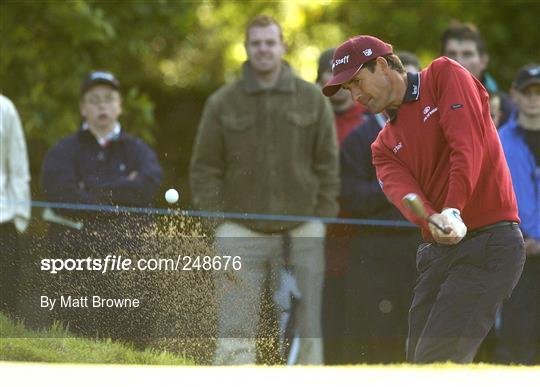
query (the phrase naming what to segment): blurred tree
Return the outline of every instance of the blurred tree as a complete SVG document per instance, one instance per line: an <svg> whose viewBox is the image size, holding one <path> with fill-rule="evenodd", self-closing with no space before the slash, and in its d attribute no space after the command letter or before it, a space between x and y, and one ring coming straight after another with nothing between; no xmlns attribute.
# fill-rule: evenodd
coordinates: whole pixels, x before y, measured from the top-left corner
<svg viewBox="0 0 540 387"><path fill-rule="evenodd" d="M286 57L301 76L310 81L315 80L318 55L322 50L338 44L350 35L371 34L390 41L396 49L416 52L424 66L439 54L439 36L452 19L476 23L485 37L491 57L490 70L504 90L508 88L516 70L523 62L540 61L538 16L540 12L540 2L536 0L345 0L234 1L228 0L72 0L68 1L4 0L0 5L0 91L14 100L21 114L31 150L31 166L34 177L39 170L42 157L47 148L61 137L74 131L79 121L78 95L81 78L91 69L107 69L116 73L124 86L125 114L123 121L128 129L155 146L167 173L165 184L185 183L192 144L203 104L209 94L224 83L236 78L241 64L246 58L243 43L246 23L256 14L265 13L273 16L282 24L289 51Z"/></svg>
<svg viewBox="0 0 540 387"><path fill-rule="evenodd" d="M257 13L266 13L275 17L282 25L289 48L287 58L302 76L311 81L316 77L316 62L321 51L328 47L335 46L349 36L360 34L372 34L387 40L398 49L417 53L425 66L440 53L440 35L452 20L471 22L478 26L485 38L492 61L490 67L505 88L509 86L515 70L525 61L540 57L538 42L533 37L540 37L536 16L540 10L540 2L536 0L481 0L473 2L465 0L365 0L319 1L296 0L292 1L205 1L200 3L196 11L196 26L178 46L172 56L161 62L161 68L166 83L173 86L197 88L201 90L212 90L224 82L235 78L240 64L246 57L243 45L245 24ZM515 54L508 57L509 48Z"/></svg>
<svg viewBox="0 0 540 387"><path fill-rule="evenodd" d="M8 0L1 3L0 29L2 37L0 41L0 79L1 91L15 101L22 117L29 144L31 167L35 182L45 150L60 138L75 131L80 120L78 105L80 82L90 70L105 69L116 73L123 87L125 115L122 119L129 131L138 135L155 146L155 132L154 99L140 89L140 84L161 83L161 76L157 64L161 58L168 57L175 46L191 31L198 3L168 0L142 1L114 0L110 1L88 0L56 1Z"/></svg>
<svg viewBox="0 0 540 387"><path fill-rule="evenodd" d="M427 65L430 61L440 54L440 35L452 20L474 23L479 29L485 40L491 58L489 70L499 82L502 89L507 90L517 70L522 64L532 61L540 62L540 26L537 21L537 16L540 12L540 2L536 0L479 0L475 1L459 0L367 0L355 1L347 0L329 17L339 22L345 35L368 34L375 35L387 40L400 50L406 50L416 53L421 59L423 65Z"/></svg>
<svg viewBox="0 0 540 387"><path fill-rule="evenodd" d="M191 28L196 3L163 0L153 1L106 1L92 0L54 1L5 1L2 6L1 29L2 33L0 69L2 90L16 101L25 119L25 129L30 136L43 139L49 144L53 143L62 135L72 132L79 119L78 100L81 79L92 69L107 69L117 74L124 88L125 110L130 112L123 118L129 128L150 142L154 141L152 133L146 130L154 121L152 101L137 86L143 78L159 82L155 63L162 57L166 57L173 46L182 39Z"/></svg>

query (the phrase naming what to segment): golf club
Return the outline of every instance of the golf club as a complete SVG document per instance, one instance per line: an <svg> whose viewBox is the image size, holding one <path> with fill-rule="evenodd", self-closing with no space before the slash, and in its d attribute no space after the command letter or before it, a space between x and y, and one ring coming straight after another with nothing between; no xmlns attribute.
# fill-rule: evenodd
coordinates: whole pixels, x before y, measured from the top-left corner
<svg viewBox="0 0 540 387"><path fill-rule="evenodd" d="M426 220L437 228L445 234L450 234L451 230L442 226L438 223L429 217L426 211L422 201L418 195L413 193L409 193L403 197L402 201L404 205L408 208L416 215Z"/></svg>
<svg viewBox="0 0 540 387"><path fill-rule="evenodd" d="M42 219L46 221L62 225L67 227L72 228L79 230L83 229L83 223L79 221L74 221L66 217L57 214L50 208L45 208L42 213Z"/></svg>

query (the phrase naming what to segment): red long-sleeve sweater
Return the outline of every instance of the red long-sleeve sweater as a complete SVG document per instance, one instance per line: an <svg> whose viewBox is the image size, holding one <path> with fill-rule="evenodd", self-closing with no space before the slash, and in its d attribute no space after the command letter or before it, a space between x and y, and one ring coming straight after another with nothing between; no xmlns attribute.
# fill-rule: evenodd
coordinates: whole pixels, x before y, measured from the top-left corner
<svg viewBox="0 0 540 387"><path fill-rule="evenodd" d="M448 207L459 209L465 223L470 231L501 221L519 221L516 201L510 175L496 129L490 117L488 94L480 82L458 63L445 57L437 59L417 76L408 75L408 86L404 101L393 120L388 123L372 145L373 159L379 181L386 195L408 219L421 227L425 239L432 240L427 224L404 207L401 200L408 193L417 193L424 202L429 215Z"/></svg>

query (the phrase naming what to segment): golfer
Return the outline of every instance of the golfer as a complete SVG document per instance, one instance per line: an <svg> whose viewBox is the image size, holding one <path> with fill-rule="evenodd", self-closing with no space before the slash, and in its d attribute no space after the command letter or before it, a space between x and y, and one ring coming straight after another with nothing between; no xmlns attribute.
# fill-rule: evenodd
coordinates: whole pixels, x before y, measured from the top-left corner
<svg viewBox="0 0 540 387"><path fill-rule="evenodd" d="M419 273L410 310L407 361L419 363L450 361L461 363L472 362L478 348L493 324L498 306L511 293L521 274L525 258L523 238L518 225L518 212L510 175L495 127L490 117L488 93L479 81L458 63L446 57L440 57L418 74L406 73L399 59L393 54L392 46L374 37L364 35L352 37L336 49L333 59L333 76L322 89L328 97L342 88L349 90L354 100L358 100L373 113L386 111L389 120L372 145L373 159L380 185L388 198L411 221L421 227L426 243L421 244L417 253L417 268ZM402 197L413 192L421 198L431 221L439 224L445 233L412 213L402 203Z"/></svg>

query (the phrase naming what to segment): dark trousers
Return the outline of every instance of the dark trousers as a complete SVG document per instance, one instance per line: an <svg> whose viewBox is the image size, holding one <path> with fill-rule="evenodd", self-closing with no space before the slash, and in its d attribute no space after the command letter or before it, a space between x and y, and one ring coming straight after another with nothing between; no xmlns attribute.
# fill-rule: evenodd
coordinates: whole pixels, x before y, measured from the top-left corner
<svg viewBox="0 0 540 387"><path fill-rule="evenodd" d="M528 257L520 280L516 286L511 297L503 304L500 327L497 333L497 339L495 351L495 358L496 362L508 364L515 363L532 365L540 363L540 256Z"/></svg>
<svg viewBox="0 0 540 387"><path fill-rule="evenodd" d="M322 320L324 347L324 358L325 364L330 365L342 364L346 362L344 358L343 350L345 343L343 336L345 313L345 302L343 302L345 295L345 280L344 276L334 277L326 276L323 291Z"/></svg>
<svg viewBox="0 0 540 387"><path fill-rule="evenodd" d="M16 315L18 294L19 291L21 259L19 251L19 242L17 232L13 223L9 222L0 224L0 311L12 315Z"/></svg>
<svg viewBox="0 0 540 387"><path fill-rule="evenodd" d="M472 361L478 348L494 323L497 310L505 298L509 297L521 274L525 259L523 238L518 226L511 225L492 229L467 238L456 245L421 244L417 253L417 267L419 274L414 291L414 297L409 313L409 333L407 351L407 361L417 363L425 363L451 361L458 363L467 363Z"/></svg>
<svg viewBox="0 0 540 387"><path fill-rule="evenodd" d="M337 300L336 302L345 305L344 356L345 363L366 363L370 364L403 362L407 332L407 314L412 298L412 290L415 278L415 266L414 259L417 246L421 240L417 229L385 230L371 228L360 230L358 237L352 240L349 265L346 275L345 296L343 301Z"/></svg>
<svg viewBox="0 0 540 387"><path fill-rule="evenodd" d="M356 231L351 225L332 224L328 226L325 241L325 277L322 301L322 327L323 337L324 359L325 364L330 365L342 364L345 362L344 353L344 339L343 334L345 326L345 302L343 302L345 295L345 277L351 240Z"/></svg>

